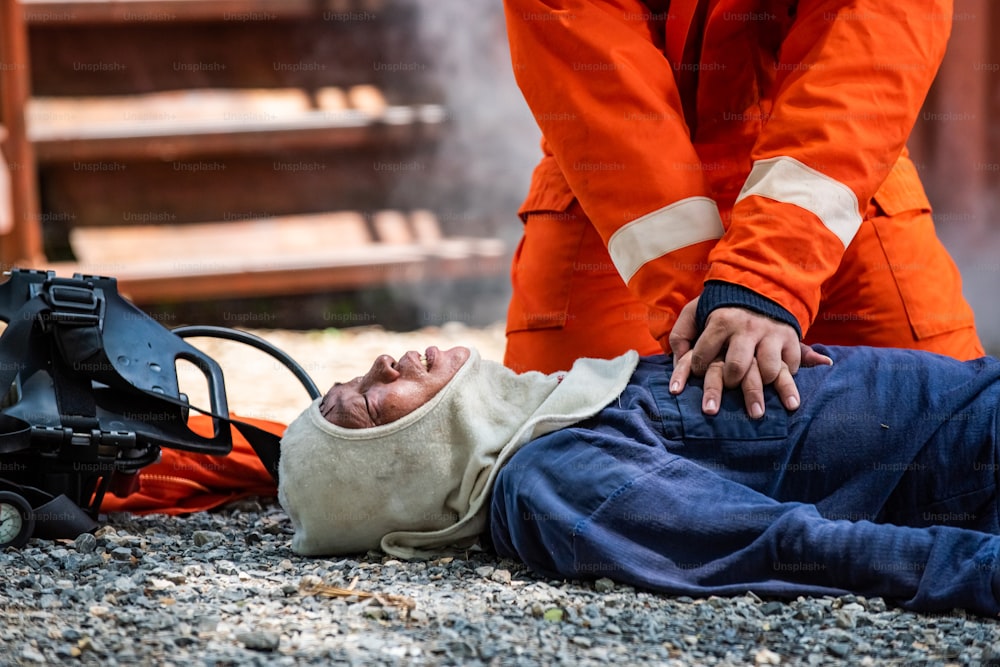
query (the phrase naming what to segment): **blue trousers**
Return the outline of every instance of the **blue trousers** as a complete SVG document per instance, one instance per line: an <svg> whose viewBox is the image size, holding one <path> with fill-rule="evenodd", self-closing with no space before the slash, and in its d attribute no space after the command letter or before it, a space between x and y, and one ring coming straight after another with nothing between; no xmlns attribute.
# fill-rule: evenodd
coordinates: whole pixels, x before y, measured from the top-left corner
<svg viewBox="0 0 1000 667"><path fill-rule="evenodd" d="M669 358L644 357L623 395L592 419L533 440L514 455L498 476L490 507L490 536L499 555L520 559L538 573L563 578L606 577L647 589L692 596L755 593L783 597L853 593L882 597L908 609L930 611L963 608L982 614L1000 614L1000 516L997 503L1000 361L988 358L965 363L924 352L853 347L817 347L834 359L834 366L801 369L795 378L803 400L799 411L785 412L773 390L767 389L766 415L761 421L747 418L740 391L727 392L718 416L703 415L701 385L697 380L676 397L668 392Z"/></svg>

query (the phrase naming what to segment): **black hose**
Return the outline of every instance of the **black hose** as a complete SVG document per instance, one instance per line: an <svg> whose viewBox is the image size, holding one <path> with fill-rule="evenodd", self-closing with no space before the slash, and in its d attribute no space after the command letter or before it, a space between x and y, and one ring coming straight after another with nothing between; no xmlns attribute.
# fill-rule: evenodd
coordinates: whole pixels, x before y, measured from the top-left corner
<svg viewBox="0 0 1000 667"><path fill-rule="evenodd" d="M268 354L278 360L296 376L306 389L311 399L316 399L322 395L315 383L304 369L286 353L267 341L255 335L239 330L224 327L208 325L189 325L170 329L181 338L199 337L219 338L244 343Z"/></svg>

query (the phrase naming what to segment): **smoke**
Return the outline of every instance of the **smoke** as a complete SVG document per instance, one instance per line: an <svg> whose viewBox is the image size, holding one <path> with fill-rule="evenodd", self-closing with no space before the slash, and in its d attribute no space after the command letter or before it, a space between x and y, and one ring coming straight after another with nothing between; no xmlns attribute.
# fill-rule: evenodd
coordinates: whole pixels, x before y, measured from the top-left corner
<svg viewBox="0 0 1000 667"><path fill-rule="evenodd" d="M521 234L515 213L527 190L532 170L540 158L539 131L513 79L501 3L477 3L460 0L418 0L419 16L418 28L420 41L431 64L449 116L449 127L439 148L437 165L450 182L462 185L453 189L444 221L458 231L504 234L515 240ZM485 221L481 228L476 229L475 220Z"/></svg>
<svg viewBox="0 0 1000 667"><path fill-rule="evenodd" d="M451 281L434 289L399 286L408 302L420 304L422 325L454 320L477 326L504 320L509 296L509 258L521 234L521 224L516 212L528 189L532 170L540 158L539 131L513 77L501 3L469 2L465 0L417 0L416 40L427 65L424 84L428 90L436 90L447 112L446 127L428 164L430 192L414 193L414 183L402 183L394 194L398 202L429 201L427 206L436 212L446 236L482 236L503 239L507 249L502 269L494 279L483 281Z"/></svg>

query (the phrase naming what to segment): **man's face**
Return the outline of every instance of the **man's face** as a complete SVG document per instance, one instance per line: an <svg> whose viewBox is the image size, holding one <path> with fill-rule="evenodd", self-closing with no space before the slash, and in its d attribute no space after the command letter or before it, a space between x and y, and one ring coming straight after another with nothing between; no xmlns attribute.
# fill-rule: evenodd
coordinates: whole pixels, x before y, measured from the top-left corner
<svg viewBox="0 0 1000 667"><path fill-rule="evenodd" d="M379 356L365 375L344 383L335 383L320 402L320 412L330 423L347 428L366 428L389 423L408 414L428 401L449 382L470 356L470 349L463 347L457 347L444 351L432 346L422 355L415 351L406 352L398 361L387 355Z"/></svg>

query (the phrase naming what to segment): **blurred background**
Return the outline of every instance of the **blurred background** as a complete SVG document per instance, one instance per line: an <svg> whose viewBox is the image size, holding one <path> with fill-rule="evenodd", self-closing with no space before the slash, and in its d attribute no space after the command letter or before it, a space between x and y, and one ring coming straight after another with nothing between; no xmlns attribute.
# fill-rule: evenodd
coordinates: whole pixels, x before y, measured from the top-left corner
<svg viewBox="0 0 1000 667"><path fill-rule="evenodd" d="M123 292L170 327L192 321L255 328L338 328L377 325L400 331L455 321L475 328L503 321L509 291L508 265L521 230L516 213L539 155L538 130L512 78L501 3L446 0L1 0L0 118L6 130L4 172L0 174L0 262L5 270L14 265L54 268L66 276L76 270L119 277ZM951 48L911 138L911 152L928 189L940 235L958 262L985 341L993 354L1000 351L1000 224L996 217L1000 195L1000 46L989 38L1000 25L1000 5L990 0L956 0Z"/></svg>

